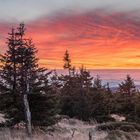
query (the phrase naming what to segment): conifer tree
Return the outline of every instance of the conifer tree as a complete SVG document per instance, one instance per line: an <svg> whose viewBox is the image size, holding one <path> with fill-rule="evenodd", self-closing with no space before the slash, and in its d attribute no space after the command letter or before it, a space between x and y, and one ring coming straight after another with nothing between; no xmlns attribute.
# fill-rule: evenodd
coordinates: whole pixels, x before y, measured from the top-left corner
<svg viewBox="0 0 140 140"><path fill-rule="evenodd" d="M101 90L102 88L102 81L99 76L98 74L97 76L94 80L94 82L93 87L97 89L97 90Z"/></svg>
<svg viewBox="0 0 140 140"><path fill-rule="evenodd" d="M64 62L64 66L63 67L64 69L68 69L69 73L70 76L71 66L71 61L70 56L68 50L66 50L64 56L63 60Z"/></svg>
<svg viewBox="0 0 140 140"><path fill-rule="evenodd" d="M19 70L18 57L17 50L18 52L19 41L16 35L15 29L12 29L7 40L7 44L8 48L6 53L2 56L1 61L2 62L1 69L1 78L2 80L0 84L3 97L8 99L4 99L3 106L5 105L4 112L5 113L7 118L12 118L11 122L14 123L16 119L18 122L18 118L19 114L23 114L21 112L22 109L17 106L19 106L18 101L22 102L20 101L22 100L19 94L20 93L19 88L18 80L19 76ZM3 101L2 99L1 102Z"/></svg>
<svg viewBox="0 0 140 140"><path fill-rule="evenodd" d="M36 55L37 51L31 39L29 39L25 38L25 31L24 24L20 24L18 29L17 30L13 29L12 30L7 41L7 44L8 48L6 52L2 57L1 62L2 62L1 71L1 77L2 81L0 83L0 87L2 92L1 97L1 101L0 108L3 113L5 113L5 117L8 118L8 125L13 125L20 122L21 121L25 121L27 125L28 131L30 134L31 132L31 124L36 125L48 125L55 122L54 117L57 112L56 105L57 107L56 100L56 95L51 95L52 90L49 85L48 78L48 74L49 76L50 72L47 72L47 70L43 68L39 68L37 61ZM32 123L30 116L30 111L32 114ZM51 120L53 121L48 121Z"/></svg>
<svg viewBox="0 0 140 140"><path fill-rule="evenodd" d="M55 69L54 72L52 76L51 77L51 86L53 91L59 94L60 92L60 90L62 86L61 79L59 75L57 73Z"/></svg>
<svg viewBox="0 0 140 140"><path fill-rule="evenodd" d="M85 69L83 65L80 69L80 73L79 76L80 80L82 83L82 87L88 89L89 91L89 87L90 89L92 85L92 81L93 77L91 77L90 72L86 70L86 67Z"/></svg>
<svg viewBox="0 0 140 140"><path fill-rule="evenodd" d="M119 92L122 93L126 94L131 95L131 94L136 92L136 89L134 81L130 76L131 75L127 75L125 80L120 84L119 85Z"/></svg>

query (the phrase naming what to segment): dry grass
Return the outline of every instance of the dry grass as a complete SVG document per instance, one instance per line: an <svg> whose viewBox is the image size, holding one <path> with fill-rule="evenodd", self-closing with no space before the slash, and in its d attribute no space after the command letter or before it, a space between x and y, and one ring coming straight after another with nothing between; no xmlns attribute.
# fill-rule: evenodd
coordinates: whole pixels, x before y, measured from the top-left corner
<svg viewBox="0 0 140 140"><path fill-rule="evenodd" d="M31 138L29 138L26 134L24 129L20 130L16 129L12 129L6 128L0 129L0 140L89 140L89 133L91 134L92 140L140 140L140 134L138 131L128 132L119 129L106 131L101 131L97 130L97 126L99 126L99 125L95 123L96 124L92 123L91 125L75 119L64 119L60 121L60 122L53 126L46 129L45 130L47 131L42 131L45 133L43 133L37 129L36 130ZM123 126L123 129L127 129L128 127L128 123L124 122L122 126ZM127 127L124 128L124 124L126 125L127 123ZM120 127L120 123L117 123L117 127L119 125ZM106 125L108 126L107 123ZM135 126L134 124L133 126ZM114 123L113 124L114 126Z"/></svg>

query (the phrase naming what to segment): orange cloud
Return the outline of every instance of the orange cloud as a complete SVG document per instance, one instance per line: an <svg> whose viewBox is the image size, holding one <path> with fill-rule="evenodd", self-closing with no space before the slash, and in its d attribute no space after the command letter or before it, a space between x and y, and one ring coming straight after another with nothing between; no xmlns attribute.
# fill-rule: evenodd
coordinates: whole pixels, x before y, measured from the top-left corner
<svg viewBox="0 0 140 140"><path fill-rule="evenodd" d="M71 55L72 63L74 65L77 67L84 65L88 68L139 68L140 64L140 59L139 55L140 49L140 20L136 19L134 15L130 12L126 13L109 13L104 10L95 10L93 11L87 12L79 14L65 14L57 15L50 17L42 17L26 24L27 26L27 32L28 36L32 37L35 44L39 51L38 52L39 61L40 65L50 68L62 68L63 64L63 55L66 49L68 49ZM4 29L0 23L0 28Z"/></svg>

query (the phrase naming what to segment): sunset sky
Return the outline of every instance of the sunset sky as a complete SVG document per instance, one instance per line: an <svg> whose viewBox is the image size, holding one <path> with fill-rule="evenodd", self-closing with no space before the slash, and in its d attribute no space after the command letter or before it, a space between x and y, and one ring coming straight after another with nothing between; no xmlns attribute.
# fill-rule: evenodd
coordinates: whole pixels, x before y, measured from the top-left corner
<svg viewBox="0 0 140 140"><path fill-rule="evenodd" d="M86 67L90 69L114 69L118 68L125 69L136 69L140 68L140 0L0 0L0 53L4 53L6 49L6 39L12 27L16 27L20 22L24 22L26 26L26 30L27 36L32 38L34 43L38 50L39 64L48 68L53 69L58 69L63 68L63 56L66 49L69 51L72 60L72 64L78 68L83 64Z"/></svg>

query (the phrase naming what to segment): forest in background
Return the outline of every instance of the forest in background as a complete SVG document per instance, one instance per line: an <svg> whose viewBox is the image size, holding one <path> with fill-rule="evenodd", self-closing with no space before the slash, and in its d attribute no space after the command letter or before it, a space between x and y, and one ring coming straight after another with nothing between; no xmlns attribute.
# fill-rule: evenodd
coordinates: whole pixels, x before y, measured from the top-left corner
<svg viewBox="0 0 140 140"><path fill-rule="evenodd" d="M51 71L44 68L39 67L38 63L38 59L36 56L37 50L32 40L25 37L25 29L24 24L20 24L16 29L12 28L10 33L8 34L7 43L7 50L5 54L1 54L0 80L0 112L5 115L6 122L2 123L0 127L6 126L11 127L18 123L22 122L22 121L26 123L27 132L30 134L32 133L32 128L38 126L49 126L54 124L60 119L57 115L66 115L72 118L76 118L84 121L88 121L95 120L100 123L111 121L115 121L109 116L112 114L117 114L125 116L127 121L139 123L140 121L140 94L135 85L133 80L130 75L127 75L125 80L120 83L118 88L116 92L112 92L110 88L108 82L106 85L102 85L102 81L99 76L95 77L91 76L89 71L82 65L78 72L76 72L75 67L71 65L71 59L68 50L64 53L64 57L62 58L64 62L64 69L67 69L68 74L64 75L58 75L56 71Z"/></svg>

